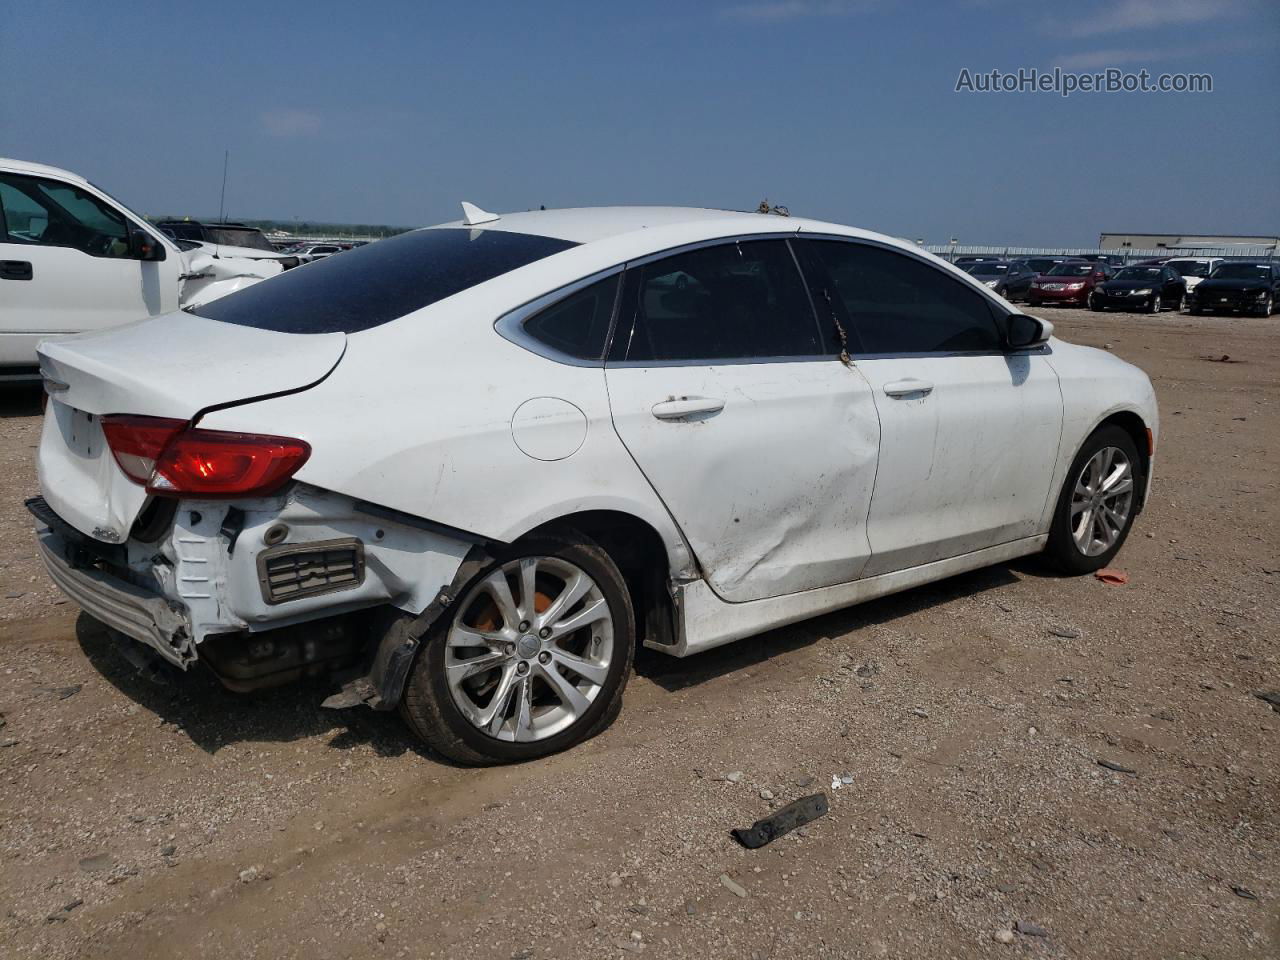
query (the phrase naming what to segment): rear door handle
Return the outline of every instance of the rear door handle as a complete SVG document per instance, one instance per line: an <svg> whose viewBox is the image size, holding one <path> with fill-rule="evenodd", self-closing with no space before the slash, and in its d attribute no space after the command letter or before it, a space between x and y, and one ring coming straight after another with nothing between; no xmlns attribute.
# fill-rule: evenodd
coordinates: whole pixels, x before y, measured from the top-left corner
<svg viewBox="0 0 1280 960"><path fill-rule="evenodd" d="M0 279L17 280L33 280L33 268L31 262L14 260L0 260Z"/></svg>
<svg viewBox="0 0 1280 960"><path fill-rule="evenodd" d="M682 397L671 399L655 404L651 411L654 417L663 420L677 420L700 414L716 414L725 407L725 401L721 399L700 397Z"/></svg>
<svg viewBox="0 0 1280 960"><path fill-rule="evenodd" d="M886 395L895 398L915 395L926 396L934 390L934 384L928 381L912 378L907 378L897 381L890 382L884 385L883 390Z"/></svg>

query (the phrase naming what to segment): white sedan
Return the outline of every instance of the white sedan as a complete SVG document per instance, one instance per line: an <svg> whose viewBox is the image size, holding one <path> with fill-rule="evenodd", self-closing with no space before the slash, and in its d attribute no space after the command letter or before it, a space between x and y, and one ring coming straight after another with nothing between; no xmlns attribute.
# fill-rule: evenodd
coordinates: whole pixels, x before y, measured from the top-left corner
<svg viewBox="0 0 1280 960"><path fill-rule="evenodd" d="M90 614L184 669L202 661L229 687L244 691L324 672L341 685L326 705L397 709L428 744L455 761L492 764L560 751L601 729L617 714L636 643L681 657L821 613L977 568L1040 552L1069 574L1105 566L1121 547L1148 493L1157 433L1157 404L1147 376L1111 354L1054 340L1049 323L1021 314L971 277L909 244L870 232L798 218L681 208L602 208L493 215L464 204L465 220L393 237L189 311L41 347L42 370L50 397L39 454L40 496L30 502L51 577Z"/></svg>

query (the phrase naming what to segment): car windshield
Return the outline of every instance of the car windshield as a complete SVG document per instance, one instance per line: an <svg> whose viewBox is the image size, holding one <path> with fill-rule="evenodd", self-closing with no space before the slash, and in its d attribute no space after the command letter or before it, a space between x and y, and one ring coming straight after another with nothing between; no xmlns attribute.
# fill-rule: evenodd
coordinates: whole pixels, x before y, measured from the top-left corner
<svg viewBox="0 0 1280 960"><path fill-rule="evenodd" d="M267 251L275 253L275 249L261 232L255 229L235 228L216 226L206 226L206 231L209 241L221 245L236 246Z"/></svg>
<svg viewBox="0 0 1280 960"><path fill-rule="evenodd" d="M1206 277L1209 273L1209 264L1206 262L1199 262L1191 260L1174 260L1167 264L1183 277Z"/></svg>
<svg viewBox="0 0 1280 960"><path fill-rule="evenodd" d="M1052 259L1042 258L1037 258L1024 261L1031 269L1039 273L1042 273L1050 269L1059 262Z"/></svg>
<svg viewBox="0 0 1280 960"><path fill-rule="evenodd" d="M1269 277L1270 269L1268 264L1245 263L1227 263L1219 266L1210 276L1214 279L1263 279Z"/></svg>
<svg viewBox="0 0 1280 960"><path fill-rule="evenodd" d="M1067 276L1071 277L1080 276L1087 276L1095 269L1094 264L1087 263L1064 263L1058 264L1048 271L1046 275L1051 276Z"/></svg>
<svg viewBox="0 0 1280 960"><path fill-rule="evenodd" d="M437 228L413 231L351 251L342 257L332 256L218 299L191 311L212 320L289 333L359 332L393 320L520 267L576 246L572 241L490 229Z"/></svg>
<svg viewBox="0 0 1280 960"><path fill-rule="evenodd" d="M1123 269L1116 274L1115 279L1122 280L1151 280L1158 279L1162 273L1162 268L1159 266L1152 266L1140 267L1136 266Z"/></svg>
<svg viewBox="0 0 1280 960"><path fill-rule="evenodd" d="M983 275L994 276L1007 273L1009 269L1009 264L998 262L980 262L966 265L962 268L972 275Z"/></svg>

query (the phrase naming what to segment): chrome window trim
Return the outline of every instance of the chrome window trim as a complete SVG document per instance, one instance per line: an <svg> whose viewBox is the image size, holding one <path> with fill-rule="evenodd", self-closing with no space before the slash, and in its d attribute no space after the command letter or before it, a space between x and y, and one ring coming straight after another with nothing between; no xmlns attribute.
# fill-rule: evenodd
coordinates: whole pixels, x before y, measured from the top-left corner
<svg viewBox="0 0 1280 960"><path fill-rule="evenodd" d="M555 348L534 337L524 329L525 322L535 315L566 298L595 283L623 273L626 264L620 264L592 274L540 296L500 316L493 326L496 332L510 342L532 353L555 362L571 366L587 368L603 368L606 359L590 360L576 357ZM612 335L618 307L617 301L621 288L619 282L619 292L616 296L605 345L606 356Z"/></svg>
<svg viewBox="0 0 1280 960"><path fill-rule="evenodd" d="M609 369L680 367L712 367L766 364L827 362L840 363L839 358L832 354L732 358L700 358L669 360L660 360L610 361L606 364Z"/></svg>

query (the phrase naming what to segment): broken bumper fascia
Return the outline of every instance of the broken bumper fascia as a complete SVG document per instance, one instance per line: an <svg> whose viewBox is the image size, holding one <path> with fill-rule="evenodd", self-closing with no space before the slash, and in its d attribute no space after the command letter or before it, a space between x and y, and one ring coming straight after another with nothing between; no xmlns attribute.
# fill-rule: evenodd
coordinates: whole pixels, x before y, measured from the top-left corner
<svg viewBox="0 0 1280 960"><path fill-rule="evenodd" d="M84 552L86 538L46 512L38 532L41 553L52 579L69 598L106 625L153 648L170 662L184 669L197 659L199 643L211 635L254 633L325 619L386 604L414 616L423 612L455 575L473 543L443 528L425 528L408 517L387 514L344 496L299 484L279 496L243 501L179 501L169 530L156 542L130 541L113 549L124 551L117 566L101 563ZM362 555L361 578L349 586L283 601L266 596L259 559L267 551L338 541L355 542Z"/></svg>
<svg viewBox="0 0 1280 960"><path fill-rule="evenodd" d="M63 593L86 612L106 625L149 646L175 665L185 668L187 662L181 652L188 644L190 624L188 619L161 596L94 568L77 566L72 559L74 546L47 528L38 535L38 546L51 578Z"/></svg>

